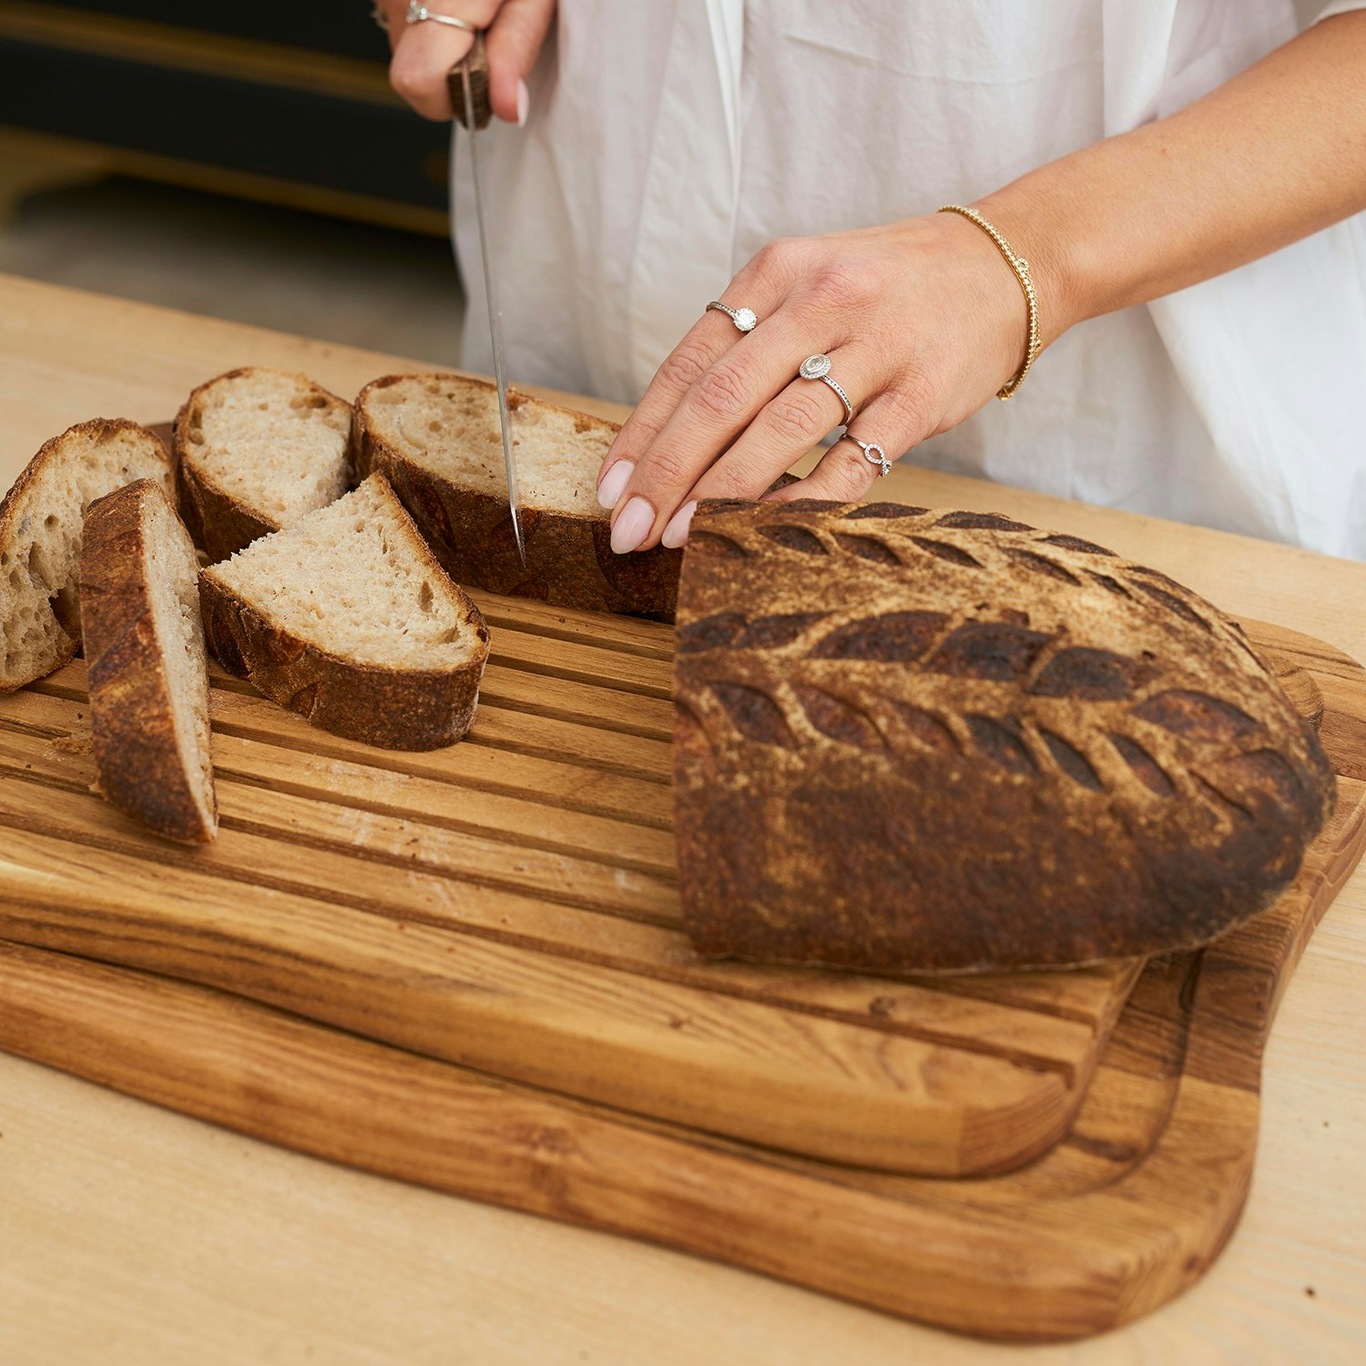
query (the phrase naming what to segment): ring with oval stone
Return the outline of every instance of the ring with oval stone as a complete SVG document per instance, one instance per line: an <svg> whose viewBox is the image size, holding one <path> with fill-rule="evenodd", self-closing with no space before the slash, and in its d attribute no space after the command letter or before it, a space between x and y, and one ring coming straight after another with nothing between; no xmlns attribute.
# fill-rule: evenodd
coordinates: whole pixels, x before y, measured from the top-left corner
<svg viewBox="0 0 1366 1366"><path fill-rule="evenodd" d="M704 311L719 310L729 315L736 328L743 333L749 333L757 324L757 315L750 309L746 307L735 309L717 300L708 302Z"/></svg>
<svg viewBox="0 0 1366 1366"><path fill-rule="evenodd" d="M842 387L829 373L832 364L828 355L817 354L808 357L801 363L798 373L800 378L823 382L834 391L845 407L845 424L851 421L854 414L852 402Z"/></svg>

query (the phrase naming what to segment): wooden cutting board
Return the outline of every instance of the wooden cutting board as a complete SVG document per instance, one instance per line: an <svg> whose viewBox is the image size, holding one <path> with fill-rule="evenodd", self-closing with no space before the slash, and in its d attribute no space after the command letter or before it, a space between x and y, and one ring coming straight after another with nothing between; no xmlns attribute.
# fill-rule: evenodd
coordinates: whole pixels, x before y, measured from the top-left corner
<svg viewBox="0 0 1366 1366"><path fill-rule="evenodd" d="M1065 1134L1139 964L1127 962L1074 972L913 981L701 962L682 936L669 817L669 628L482 596L494 646L475 727L465 743L426 755L388 752L330 737L220 674L211 692L222 833L208 849L184 850L149 835L94 796L82 663L0 701L0 936L218 987L387 1044L607 1105L807 1156L896 1171L946 1175L1006 1170L1042 1152Z"/></svg>
<svg viewBox="0 0 1366 1366"><path fill-rule="evenodd" d="M1006 1169L1044 1150L1065 1132L1139 965L1132 962L1070 972L930 982L702 962L682 935L671 822L671 628L476 594L492 629L493 650L472 735L457 746L423 755L385 751L328 736L216 670L211 701L221 832L213 846L188 851L151 836L94 795L82 662L0 701L0 935L222 988L393 1045L624 1109L808 1155L886 1169L948 1174Z"/></svg>
<svg viewBox="0 0 1366 1366"><path fill-rule="evenodd" d="M1321 734L1339 777L1339 806L1292 888L1274 907L1203 951L1153 960L1145 967L1101 1055L1069 1134L1042 1157L1010 1174L975 1180L941 1180L856 1170L774 1152L419 1057L221 992L13 944L0 944L0 1047L246 1133L379 1173L712 1256L882 1309L957 1330L1011 1339L1064 1339L1110 1328L1153 1309L1195 1281L1211 1264L1236 1224L1250 1181L1257 1138L1261 1056L1280 995L1317 920L1358 861L1366 838L1366 670L1309 638L1257 628L1318 684L1287 674L1306 710L1323 701ZM39 922L10 912L7 934Z"/></svg>

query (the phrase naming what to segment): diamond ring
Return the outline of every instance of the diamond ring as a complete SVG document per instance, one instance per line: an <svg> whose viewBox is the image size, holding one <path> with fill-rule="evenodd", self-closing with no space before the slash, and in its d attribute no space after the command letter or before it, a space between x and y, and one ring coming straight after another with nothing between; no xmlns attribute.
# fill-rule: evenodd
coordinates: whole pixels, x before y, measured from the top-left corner
<svg viewBox="0 0 1366 1366"><path fill-rule="evenodd" d="M871 463L880 467L879 474L883 478L891 473L891 463L882 447L877 442L865 442L846 431L843 438L851 441L860 448L865 459Z"/></svg>
<svg viewBox="0 0 1366 1366"><path fill-rule="evenodd" d="M428 20L474 33L479 31L476 25L459 18L434 12L419 0L410 0L405 18L405 23L411 25Z"/></svg>
<svg viewBox="0 0 1366 1366"><path fill-rule="evenodd" d="M719 310L730 316L737 329L742 333L747 333L754 329L758 322L757 315L750 309L746 307L735 309L719 301L715 300L708 303L704 311Z"/></svg>
<svg viewBox="0 0 1366 1366"><path fill-rule="evenodd" d="M845 407L845 424L852 420L854 412L851 401L843 388L829 373L832 365L830 358L822 353L807 357L801 364L798 373L801 378L822 381L835 392Z"/></svg>

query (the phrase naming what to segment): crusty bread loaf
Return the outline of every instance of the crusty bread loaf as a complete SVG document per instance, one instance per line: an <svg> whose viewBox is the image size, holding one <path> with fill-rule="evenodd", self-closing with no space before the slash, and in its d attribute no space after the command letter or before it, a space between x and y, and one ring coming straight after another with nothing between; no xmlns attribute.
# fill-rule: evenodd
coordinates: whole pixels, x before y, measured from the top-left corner
<svg viewBox="0 0 1366 1366"><path fill-rule="evenodd" d="M587 610L626 613L673 620L681 552L664 548L618 556L611 551L609 513L597 504L595 489L599 468L618 429L614 423L551 405L514 392L509 395L526 566L519 560L509 511L495 387L485 382L443 373L383 377L366 386L356 398L351 455L361 476L377 470L388 478L451 577L468 586Z"/></svg>
<svg viewBox="0 0 1366 1366"><path fill-rule="evenodd" d="M775 504L703 503L694 520L681 581L674 685L676 825L685 922L697 948L708 955L889 970L960 971L1070 964L1196 946L1267 905L1290 880L1335 802L1335 781L1317 740L1232 621L1180 584L1086 542L984 514L808 501Z"/></svg>
<svg viewBox="0 0 1366 1366"><path fill-rule="evenodd" d="M194 389L176 419L173 440L180 511L195 540L212 562L224 559L262 535L293 524L303 516L338 499L351 483L351 468L347 452L351 415L350 405L304 376L258 366L230 371Z"/></svg>
<svg viewBox="0 0 1366 1366"><path fill-rule="evenodd" d="M261 692L325 730L378 746L409 750L430 749L459 741L471 725L488 650L488 631L476 606L444 573L383 477L376 475L331 505L302 517L294 526L259 539L227 561L206 569L200 577L205 629L210 651L228 670L251 681Z"/></svg>
<svg viewBox="0 0 1366 1366"><path fill-rule="evenodd" d="M217 813L210 748L206 660L198 590L198 563L194 545L159 485L141 479L93 503L86 512L80 571L80 590L94 753L101 791L115 805L165 837L187 843L205 843L217 833Z"/></svg>
<svg viewBox="0 0 1366 1366"><path fill-rule="evenodd" d="M71 661L80 644L81 628L77 589L84 512L92 501L139 478L152 478L170 495L173 489L169 454L160 440L140 426L123 419L95 419L73 427L44 444L0 503L0 692L13 690Z"/></svg>

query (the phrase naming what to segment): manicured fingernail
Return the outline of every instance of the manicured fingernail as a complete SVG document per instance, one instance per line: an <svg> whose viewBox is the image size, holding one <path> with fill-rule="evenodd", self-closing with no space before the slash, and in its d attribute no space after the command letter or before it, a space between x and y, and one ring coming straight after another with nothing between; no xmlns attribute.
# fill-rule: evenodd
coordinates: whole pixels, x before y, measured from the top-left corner
<svg viewBox="0 0 1366 1366"><path fill-rule="evenodd" d="M635 550L647 537L655 521L655 511L648 501L641 496L630 498L617 518L611 532L611 547L614 552L622 554Z"/></svg>
<svg viewBox="0 0 1366 1366"><path fill-rule="evenodd" d="M602 477L598 485L597 494L600 505L606 508L614 508L619 500L635 468L633 461L623 459L615 463Z"/></svg>
<svg viewBox="0 0 1366 1366"><path fill-rule="evenodd" d="M517 104L517 126L522 127L526 125L529 111L529 92L526 82L524 79L518 81Z"/></svg>
<svg viewBox="0 0 1366 1366"><path fill-rule="evenodd" d="M668 548L678 548L686 542L692 518L697 506L697 500L692 500L681 507L670 520L662 533L661 544Z"/></svg>

